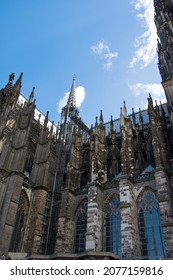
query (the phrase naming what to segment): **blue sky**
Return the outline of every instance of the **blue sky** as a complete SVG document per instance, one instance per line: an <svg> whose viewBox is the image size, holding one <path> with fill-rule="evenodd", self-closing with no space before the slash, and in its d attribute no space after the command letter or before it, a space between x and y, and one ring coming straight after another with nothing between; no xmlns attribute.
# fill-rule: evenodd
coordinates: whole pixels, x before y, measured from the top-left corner
<svg viewBox="0 0 173 280"><path fill-rule="evenodd" d="M163 90L160 84L160 77L157 66L156 41L156 33L153 18L153 5L152 0L123 0L119 1L111 0L38 0L34 1L18 0L0 0L0 16L1 20L0 27L1 48L0 57L0 87L4 87L11 72L15 72L15 80L23 72L22 94L27 98L35 85L36 106L45 114L49 110L49 118L57 123L60 119L60 105L63 106L65 94L70 90L74 73L76 77L77 97L81 118L89 125L94 124L96 116L103 110L104 122L109 121L112 114L114 119L119 118L120 109L125 99L129 114L132 108L145 108L149 91L153 98L164 102Z"/></svg>

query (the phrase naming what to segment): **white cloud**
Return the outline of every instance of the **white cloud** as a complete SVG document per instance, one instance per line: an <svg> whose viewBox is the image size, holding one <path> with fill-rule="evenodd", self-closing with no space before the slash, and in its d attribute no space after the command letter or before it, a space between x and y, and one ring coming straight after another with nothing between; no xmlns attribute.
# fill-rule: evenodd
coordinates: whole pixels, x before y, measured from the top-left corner
<svg viewBox="0 0 173 280"><path fill-rule="evenodd" d="M154 11L153 0L132 0L132 4L137 12L137 16L144 25L146 30L145 32L135 39L135 43L134 46L136 50L135 54L132 59L130 63L130 67L135 67L138 63L142 69L146 67L152 62L156 60L157 35L156 29L154 21Z"/></svg>
<svg viewBox="0 0 173 280"><path fill-rule="evenodd" d="M161 84L154 83L152 84L148 84L136 83L138 84L129 85L130 91L131 89L135 97L139 97L140 95L140 104L141 108L147 108L148 102L147 104L146 99L149 95L150 92L154 102L156 100L158 103L158 105L161 101L161 103L165 103L166 102L165 93L164 95L164 90Z"/></svg>
<svg viewBox="0 0 173 280"><path fill-rule="evenodd" d="M76 98L76 104L77 108L80 108L85 98L85 88L83 86L79 86L75 88ZM59 100L58 103L58 111L60 114L62 109L67 103L70 92L66 92L64 95L64 97Z"/></svg>
<svg viewBox="0 0 173 280"><path fill-rule="evenodd" d="M104 69L108 71L112 68L113 63L113 59L117 57L118 55L118 53L117 52L113 52L111 51L109 46L106 42L102 40L103 41L99 41L96 45L91 46L91 51L96 54L102 58L104 62L103 65Z"/></svg>
<svg viewBox="0 0 173 280"><path fill-rule="evenodd" d="M135 96L144 95L151 93L152 94L159 97L160 96L164 95L164 91L162 85L160 84L155 83L151 84L136 83L138 84L129 85L129 87L133 92Z"/></svg>

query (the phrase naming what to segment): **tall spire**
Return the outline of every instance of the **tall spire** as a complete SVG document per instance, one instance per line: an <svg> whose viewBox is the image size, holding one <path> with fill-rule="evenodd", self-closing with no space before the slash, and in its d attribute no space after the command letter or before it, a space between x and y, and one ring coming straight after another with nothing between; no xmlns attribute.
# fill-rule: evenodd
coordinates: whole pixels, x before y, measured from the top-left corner
<svg viewBox="0 0 173 280"><path fill-rule="evenodd" d="M76 109L76 101L75 86L75 74L73 77L73 80L69 96L67 105L69 108L73 108Z"/></svg>

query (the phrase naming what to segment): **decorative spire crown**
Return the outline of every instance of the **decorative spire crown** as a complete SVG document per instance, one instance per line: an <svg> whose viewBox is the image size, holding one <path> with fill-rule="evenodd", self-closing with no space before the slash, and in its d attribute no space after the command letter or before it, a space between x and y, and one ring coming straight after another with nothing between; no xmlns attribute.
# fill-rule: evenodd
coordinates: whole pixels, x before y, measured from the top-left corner
<svg viewBox="0 0 173 280"><path fill-rule="evenodd" d="M73 81L70 92L67 105L69 107L76 108L76 100L75 85L75 74L73 77Z"/></svg>

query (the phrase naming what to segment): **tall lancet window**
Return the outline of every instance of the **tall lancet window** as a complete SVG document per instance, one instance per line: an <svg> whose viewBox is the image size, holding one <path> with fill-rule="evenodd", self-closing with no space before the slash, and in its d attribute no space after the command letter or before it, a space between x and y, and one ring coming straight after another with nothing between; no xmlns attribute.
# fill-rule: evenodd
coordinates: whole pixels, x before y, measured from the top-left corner
<svg viewBox="0 0 173 280"><path fill-rule="evenodd" d="M113 252L113 253L121 256L122 254L121 234L121 220L120 207L120 202L118 198L114 198L108 203L107 204L105 210L105 223L104 221L105 227L105 244L104 246L106 251Z"/></svg>
<svg viewBox="0 0 173 280"><path fill-rule="evenodd" d="M27 195L25 191L23 190L22 189L20 196L18 207L16 215L15 224L12 237L10 246L9 250L12 252L21 252L24 234L26 223L27 218L29 209L29 203Z"/></svg>
<svg viewBox="0 0 173 280"><path fill-rule="evenodd" d="M148 259L162 259L165 257L165 253L164 238L162 228L160 213L159 205L157 197L152 191L148 191L143 194L143 196L140 204L139 213L139 219L140 235L142 252L143 256L147 258Z"/></svg>
<svg viewBox="0 0 173 280"><path fill-rule="evenodd" d="M77 212L76 218L76 222L75 239L75 253L77 253L84 252L85 250L86 239L87 223L87 202L85 201L80 207Z"/></svg>

